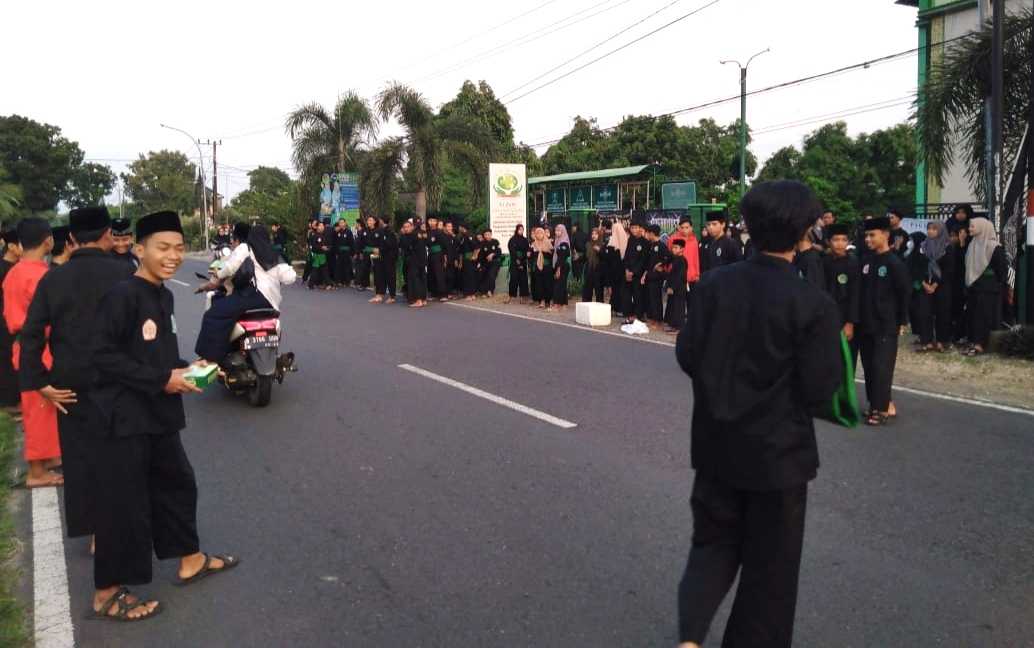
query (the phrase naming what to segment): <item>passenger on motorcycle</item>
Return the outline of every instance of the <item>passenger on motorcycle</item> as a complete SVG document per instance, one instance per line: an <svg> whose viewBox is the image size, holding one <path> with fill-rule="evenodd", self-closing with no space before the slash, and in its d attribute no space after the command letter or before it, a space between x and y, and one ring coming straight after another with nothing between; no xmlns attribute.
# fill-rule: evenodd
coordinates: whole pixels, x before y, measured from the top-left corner
<svg viewBox="0 0 1034 648"><path fill-rule="evenodd" d="M228 294L213 301L211 306L204 314L201 328L195 347L195 352L199 357L211 362L221 363L231 349L229 338L236 323L246 311L265 308L280 310L281 298L281 285L290 285L296 280L297 274L289 264L284 263L274 250L267 232L261 224L251 227L243 223L234 225L231 243L232 252L216 275L216 279L197 290L216 290L219 286L218 281L226 285Z"/></svg>

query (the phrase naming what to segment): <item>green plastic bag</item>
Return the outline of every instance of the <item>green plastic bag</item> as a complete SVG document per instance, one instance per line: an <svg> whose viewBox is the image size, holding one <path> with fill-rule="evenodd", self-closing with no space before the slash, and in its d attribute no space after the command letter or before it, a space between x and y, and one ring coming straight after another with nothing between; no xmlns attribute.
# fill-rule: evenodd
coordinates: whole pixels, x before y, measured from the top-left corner
<svg viewBox="0 0 1034 648"><path fill-rule="evenodd" d="M844 373L842 383L833 396L828 410L818 417L842 427L851 428L857 427L861 421L861 417L855 384L855 369L853 365L853 355L845 335L841 332L841 351L843 359Z"/></svg>

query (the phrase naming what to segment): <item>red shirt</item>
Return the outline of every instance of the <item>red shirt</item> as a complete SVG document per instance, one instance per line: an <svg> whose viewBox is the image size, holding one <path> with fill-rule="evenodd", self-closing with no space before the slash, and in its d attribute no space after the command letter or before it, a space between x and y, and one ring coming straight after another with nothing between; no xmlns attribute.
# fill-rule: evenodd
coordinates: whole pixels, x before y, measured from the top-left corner
<svg viewBox="0 0 1034 648"><path fill-rule="evenodd" d="M678 240L684 243L683 255L687 263L687 279L688 283L696 283L700 277L699 250L699 245L695 235L691 233L688 238L684 236L680 233L676 232L668 238L669 250L674 240Z"/></svg>
<svg viewBox="0 0 1034 648"><path fill-rule="evenodd" d="M27 316L28 309L39 282L48 269L48 265L43 261L20 260L7 274L3 282L3 313L5 322L11 334L16 335L21 329ZM20 346L16 341L13 346L13 366L17 370L19 366ZM52 358L48 347L44 350L43 361L48 370L52 365Z"/></svg>

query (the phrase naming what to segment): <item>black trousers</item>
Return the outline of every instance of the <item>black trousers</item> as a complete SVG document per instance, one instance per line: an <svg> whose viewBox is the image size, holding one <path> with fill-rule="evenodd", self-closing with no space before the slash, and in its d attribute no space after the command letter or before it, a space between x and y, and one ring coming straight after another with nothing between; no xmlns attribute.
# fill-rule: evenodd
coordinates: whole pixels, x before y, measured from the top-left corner
<svg viewBox="0 0 1034 648"><path fill-rule="evenodd" d="M534 276L533 290L532 297L535 302L544 302L546 306L551 305L553 298L554 270L552 266L545 266L541 271L537 267L533 270Z"/></svg>
<svg viewBox="0 0 1034 648"><path fill-rule="evenodd" d="M464 259L462 263L461 276L461 288L464 296L473 296L477 293L479 280L479 274L475 263L473 259Z"/></svg>
<svg viewBox="0 0 1034 648"><path fill-rule="evenodd" d="M581 253L578 259L572 260L572 276L577 279L582 277L587 266L587 260L585 254Z"/></svg>
<svg viewBox="0 0 1034 648"><path fill-rule="evenodd" d="M102 437L105 433L103 416L86 390L76 390L78 403L65 405L68 414L58 416L58 427L64 482L63 495L68 537L82 537L94 534L94 521L95 461L93 450L97 439Z"/></svg>
<svg viewBox="0 0 1034 648"><path fill-rule="evenodd" d="M366 254L361 254L355 264L355 280L358 287L365 289L370 287L370 281L371 263L370 259Z"/></svg>
<svg viewBox="0 0 1034 648"><path fill-rule="evenodd" d="M13 338L10 334L3 320L2 314L0 314L0 407L9 407L18 405L20 401L20 394L17 376L12 364L12 354Z"/></svg>
<svg viewBox="0 0 1034 648"><path fill-rule="evenodd" d="M431 296L435 298L443 298L448 296L447 275L445 265L445 257L440 254L430 256L428 267L428 277L429 283L428 288Z"/></svg>
<svg viewBox="0 0 1034 648"><path fill-rule="evenodd" d="M410 303L427 299L427 276L426 267L421 263L406 262L406 282L407 298Z"/></svg>
<svg viewBox="0 0 1034 648"><path fill-rule="evenodd" d="M559 268L560 274L557 278L554 273L553 293L552 304L567 306L569 297L568 294L568 278L570 270L566 263L562 263Z"/></svg>
<svg viewBox="0 0 1034 648"><path fill-rule="evenodd" d="M334 276L336 282L347 285L353 281L353 275L352 256L346 251L339 251L336 256L336 268Z"/></svg>
<svg viewBox="0 0 1034 648"><path fill-rule="evenodd" d="M913 306L912 319L912 330L914 334L918 335L920 344L925 345L932 344L934 340L934 319L933 306L934 300L933 296L928 294L924 291L920 291L915 297Z"/></svg>
<svg viewBox="0 0 1034 648"><path fill-rule="evenodd" d="M898 350L898 335L864 334L858 337L861 360L865 375L865 384L867 399L870 408L880 412L887 412L892 398L892 386Z"/></svg>
<svg viewBox="0 0 1034 648"><path fill-rule="evenodd" d="M387 288L387 270L385 260L384 258L377 258L372 260L374 280L374 287L376 295L384 295Z"/></svg>
<svg viewBox="0 0 1034 648"><path fill-rule="evenodd" d="M932 309L934 338L943 345L951 344L953 340L953 308L954 296L951 286L940 285L933 295L933 305Z"/></svg>
<svg viewBox="0 0 1034 648"><path fill-rule="evenodd" d="M678 606L680 642L703 644L715 613L739 572L740 579L722 643L723 648L789 648L792 642L807 499L807 483L781 491L757 492L737 490L698 472L695 477L691 502L694 519L693 541L686 568L679 586Z"/></svg>
<svg viewBox="0 0 1034 648"><path fill-rule="evenodd" d="M602 303L604 300L604 292L602 266L598 264L596 268L586 265L583 277L582 298L582 302L598 302Z"/></svg>
<svg viewBox="0 0 1034 648"><path fill-rule="evenodd" d="M647 310L646 315L648 320L659 322L663 320L663 279L656 279L654 280L648 280L646 287L646 292Z"/></svg>
<svg viewBox="0 0 1034 648"><path fill-rule="evenodd" d="M199 542L196 523L197 490L194 472L182 445L179 433L154 435L143 434L129 437L96 439L93 450L96 461L96 501L106 503L95 508L96 553L94 559L94 579L97 590L119 585L139 585L152 582L152 550L160 560L178 558L199 552Z"/></svg>
<svg viewBox="0 0 1034 648"><path fill-rule="evenodd" d="M1002 301L1001 292L995 291L970 290L967 306L967 312L969 316L970 342L979 345L986 350L989 344L991 332L1000 326L1002 319Z"/></svg>
<svg viewBox="0 0 1034 648"><path fill-rule="evenodd" d="M238 291L212 301L212 305L203 315L201 327L195 346L195 352L199 357L215 363L222 362L232 348L229 338L240 316L249 310L267 308L271 308L270 302L257 290L250 288L243 291ZM326 266L314 269L310 281L310 286L317 282Z"/></svg>
<svg viewBox="0 0 1034 648"><path fill-rule="evenodd" d="M611 296L610 303L612 307L612 311L624 315L626 306L624 294L626 290L627 283L623 279L613 282L611 286Z"/></svg>
<svg viewBox="0 0 1034 648"><path fill-rule="evenodd" d="M495 260L486 263L481 272L479 287L479 292L483 294L494 293L500 267L500 261Z"/></svg>
<svg viewBox="0 0 1034 648"><path fill-rule="evenodd" d="M511 298L516 297L529 297L529 280L528 271L526 266L519 268L515 266L512 257L508 271L508 294Z"/></svg>
<svg viewBox="0 0 1034 648"><path fill-rule="evenodd" d="M398 277L398 256L385 256L384 263L384 268L386 275L386 287L388 296L393 299L397 297Z"/></svg>
<svg viewBox="0 0 1034 648"><path fill-rule="evenodd" d="M684 293L670 295L667 300L664 321L670 326L677 329L681 329L685 323L687 313L686 306L686 297Z"/></svg>

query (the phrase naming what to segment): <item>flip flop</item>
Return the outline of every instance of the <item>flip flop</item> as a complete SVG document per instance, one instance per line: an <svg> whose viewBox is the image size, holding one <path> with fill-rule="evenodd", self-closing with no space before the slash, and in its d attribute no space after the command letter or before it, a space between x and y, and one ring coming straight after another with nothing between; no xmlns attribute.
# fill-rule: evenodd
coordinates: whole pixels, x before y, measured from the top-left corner
<svg viewBox="0 0 1034 648"><path fill-rule="evenodd" d="M85 616L86 620L122 622L134 622L143 621L159 615L164 609L160 601L150 613L137 617L128 617L129 612L148 603L142 599L132 604L125 601L126 597L131 593L127 587L120 587L101 607L101 611L95 611L91 605ZM109 614L111 608L116 605L120 609L113 615Z"/></svg>
<svg viewBox="0 0 1034 648"><path fill-rule="evenodd" d="M201 569L192 576L186 579L181 578L177 580L176 585L181 586L186 586L197 582L211 575L228 571L236 567L240 564L240 558L229 555L209 554L205 554L205 561ZM211 562L213 558L223 562L223 567L219 568L211 568Z"/></svg>

